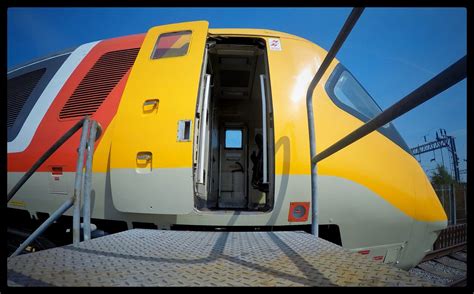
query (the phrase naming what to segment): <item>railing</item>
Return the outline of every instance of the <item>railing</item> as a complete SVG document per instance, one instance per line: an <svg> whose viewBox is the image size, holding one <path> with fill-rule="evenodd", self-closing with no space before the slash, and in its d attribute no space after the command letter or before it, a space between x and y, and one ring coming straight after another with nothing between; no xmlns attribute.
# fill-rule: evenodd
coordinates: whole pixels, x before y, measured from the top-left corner
<svg viewBox="0 0 474 294"><path fill-rule="evenodd" d="M443 230L441 232L433 246L433 250L441 249L462 244L467 242L467 224L456 225L450 226Z"/></svg>
<svg viewBox="0 0 474 294"><path fill-rule="evenodd" d="M100 126L93 120L89 129L90 120L87 116L78 122L68 131L62 136L41 156L24 176L18 182L7 195L7 203L14 197L16 193L42 164L62 145L82 127L82 132L78 152L78 156L75 180L74 193L72 197L67 200L25 240L11 256L12 257L19 254L40 235L65 212L74 205L73 216L73 244L76 245L80 242L80 208L82 185L82 178L84 158L84 153L87 147L87 155L84 185L84 203L83 207L84 225L84 240L90 239L90 198L92 175L92 161L95 142L100 135Z"/></svg>
<svg viewBox="0 0 474 294"><path fill-rule="evenodd" d="M467 60L465 56L436 76L378 115L363 125L318 154L316 154L312 97L314 89L326 70L349 33L362 13L363 9L359 8L354 8L345 23L339 34L309 86L307 94L307 107L310 145L311 165L311 185L312 195L311 199L312 215L312 233L317 236L318 235L317 226L317 181L317 163L355 142L414 108L425 102L459 82L465 78L467 74Z"/></svg>
<svg viewBox="0 0 474 294"><path fill-rule="evenodd" d="M448 255L462 250L467 247L467 224L458 225L450 226L443 230L442 230L434 244L432 250L426 254L422 261L424 262Z"/></svg>
<svg viewBox="0 0 474 294"><path fill-rule="evenodd" d="M466 193L466 184L460 183L451 183L453 184L439 185L433 187L445 211L448 218L448 225L462 224L467 222L467 216Z"/></svg>
<svg viewBox="0 0 474 294"><path fill-rule="evenodd" d="M42 155L25 174L7 195L7 203L13 198L16 193L23 185L33 174L55 151L61 146L84 125L86 119L84 118L76 123L75 125L62 136Z"/></svg>

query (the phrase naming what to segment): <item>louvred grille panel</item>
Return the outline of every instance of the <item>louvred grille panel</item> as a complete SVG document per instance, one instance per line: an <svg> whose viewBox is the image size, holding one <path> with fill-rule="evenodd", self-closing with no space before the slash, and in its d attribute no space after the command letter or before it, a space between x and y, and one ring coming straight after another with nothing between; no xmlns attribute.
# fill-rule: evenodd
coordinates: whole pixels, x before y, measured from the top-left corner
<svg viewBox="0 0 474 294"><path fill-rule="evenodd" d="M7 83L7 126L8 128L12 127L24 105L46 70L45 68L37 70L19 76L8 80Z"/></svg>
<svg viewBox="0 0 474 294"><path fill-rule="evenodd" d="M132 66L140 49L138 48L109 52L100 57L75 90L64 106L59 115L59 119L77 118L81 118L85 116L94 114L106 98Z"/></svg>

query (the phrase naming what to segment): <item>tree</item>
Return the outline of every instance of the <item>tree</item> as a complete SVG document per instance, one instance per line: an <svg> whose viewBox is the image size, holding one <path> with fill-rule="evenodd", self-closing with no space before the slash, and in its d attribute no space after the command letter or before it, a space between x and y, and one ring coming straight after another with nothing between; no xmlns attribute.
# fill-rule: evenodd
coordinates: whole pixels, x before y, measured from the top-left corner
<svg viewBox="0 0 474 294"><path fill-rule="evenodd" d="M431 182L433 186L437 187L454 183L455 181L452 176L451 176L443 165L438 164L436 170L432 173L431 178Z"/></svg>

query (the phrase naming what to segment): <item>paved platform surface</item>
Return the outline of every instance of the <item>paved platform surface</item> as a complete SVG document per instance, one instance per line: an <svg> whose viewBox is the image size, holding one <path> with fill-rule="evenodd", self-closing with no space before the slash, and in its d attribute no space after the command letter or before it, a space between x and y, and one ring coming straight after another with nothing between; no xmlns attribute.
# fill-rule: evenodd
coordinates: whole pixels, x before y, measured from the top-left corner
<svg viewBox="0 0 474 294"><path fill-rule="evenodd" d="M412 276L407 272L344 249L332 243L303 232L208 232L135 229L82 242L76 247L70 245L23 255L8 259L7 286L257 286L432 286L428 282Z"/></svg>

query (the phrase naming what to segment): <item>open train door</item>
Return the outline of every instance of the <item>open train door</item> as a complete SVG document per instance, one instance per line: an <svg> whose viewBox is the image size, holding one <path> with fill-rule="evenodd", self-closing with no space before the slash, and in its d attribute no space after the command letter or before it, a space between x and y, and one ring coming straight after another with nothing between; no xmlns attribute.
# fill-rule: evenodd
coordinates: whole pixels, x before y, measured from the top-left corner
<svg viewBox="0 0 474 294"><path fill-rule="evenodd" d="M113 123L113 133L110 158L110 179L113 204L121 212L164 214L186 214L192 211L194 205L192 163L192 134L194 118L209 22L198 21L154 27L148 31L127 82L118 111Z"/></svg>

